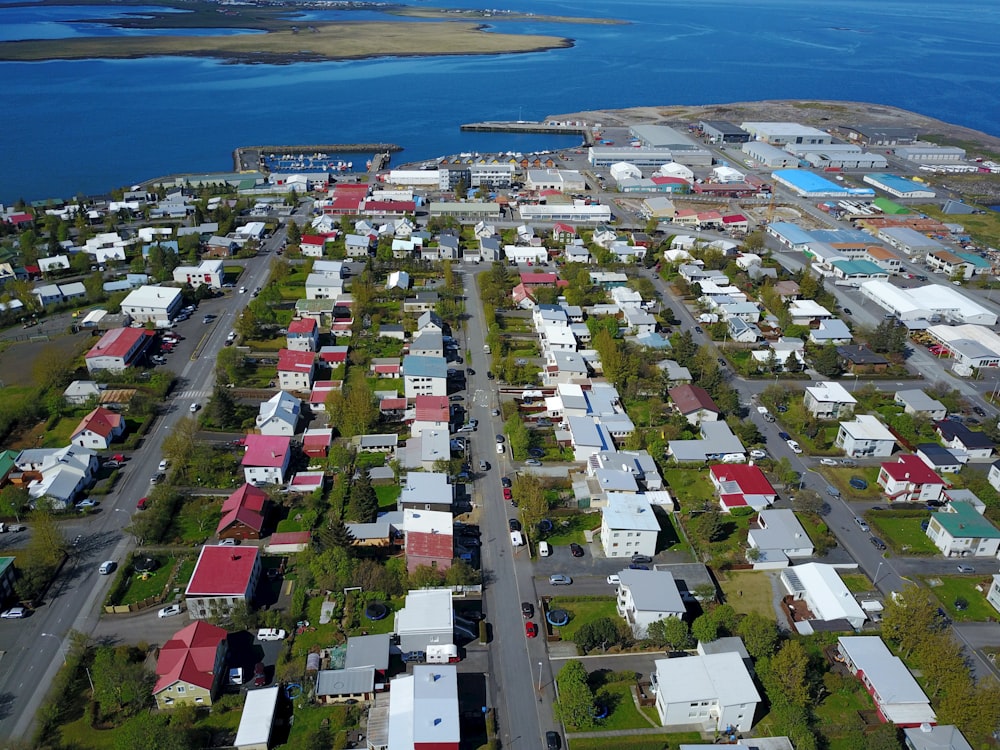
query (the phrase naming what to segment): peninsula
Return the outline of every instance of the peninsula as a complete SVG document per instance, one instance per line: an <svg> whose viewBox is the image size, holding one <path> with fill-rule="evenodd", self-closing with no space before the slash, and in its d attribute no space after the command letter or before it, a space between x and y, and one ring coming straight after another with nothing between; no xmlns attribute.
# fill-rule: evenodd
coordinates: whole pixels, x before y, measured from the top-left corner
<svg viewBox="0 0 1000 750"><path fill-rule="evenodd" d="M116 37L91 36L63 39L26 39L0 43L0 60L21 62L82 59L128 59L158 56L186 56L216 58L234 63L285 63L442 55L489 55L533 52L573 46L572 39L553 35L501 33L495 30L496 24L523 21L566 24L621 23L614 20L549 16L479 10L452 10L350 2L335 9L349 16L352 11L377 11L392 20L318 22L301 20L300 14L314 7L294 3L277 8L266 6L226 6L201 1L160 3L164 10L109 19L77 21L124 29L149 30L149 34ZM190 35L160 34L162 30L199 29ZM88 2L44 2L48 5L88 5ZM203 32L217 28L218 34Z"/></svg>

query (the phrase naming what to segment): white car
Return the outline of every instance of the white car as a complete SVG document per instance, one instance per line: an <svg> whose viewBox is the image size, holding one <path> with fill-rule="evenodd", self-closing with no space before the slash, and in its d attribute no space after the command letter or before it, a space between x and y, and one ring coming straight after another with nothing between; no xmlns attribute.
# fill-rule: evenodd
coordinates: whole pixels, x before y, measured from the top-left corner
<svg viewBox="0 0 1000 750"><path fill-rule="evenodd" d="M824 459L820 459L820 464L826 466L837 466L839 462L834 459L826 458L822 458Z"/></svg>
<svg viewBox="0 0 1000 750"><path fill-rule="evenodd" d="M20 619L25 617L28 615L24 607L13 607L0 614L0 618L5 619Z"/></svg>
<svg viewBox="0 0 1000 750"><path fill-rule="evenodd" d="M496 450L497 454L501 454L501 455L505 453L505 448L504 444L500 443L496 443Z"/></svg>
<svg viewBox="0 0 1000 750"><path fill-rule="evenodd" d="M620 585L620 576L617 574L612 574L607 576L607 583L611 585Z"/></svg>
<svg viewBox="0 0 1000 750"><path fill-rule="evenodd" d="M801 454L802 450L798 444L795 440L790 439L786 441L789 448L796 454Z"/></svg>
<svg viewBox="0 0 1000 750"><path fill-rule="evenodd" d="M260 641L278 641L283 640L286 636L286 631L282 629L268 628L259 629L257 633L257 639Z"/></svg>
<svg viewBox="0 0 1000 750"><path fill-rule="evenodd" d="M248 287L242 286L238 289L239 294L244 294L248 292L247 288Z"/></svg>
<svg viewBox="0 0 1000 750"><path fill-rule="evenodd" d="M763 450L759 449L752 449L748 452L751 459L759 460L767 457L767 452Z"/></svg>
<svg viewBox="0 0 1000 750"><path fill-rule="evenodd" d="M180 614L182 610L180 604L172 604L160 609L158 612L158 618L165 618Z"/></svg>
<svg viewBox="0 0 1000 750"><path fill-rule="evenodd" d="M168 459L162 459L158 465L158 471L163 472L168 468Z"/></svg>
<svg viewBox="0 0 1000 750"><path fill-rule="evenodd" d="M199 407L198 403L192 403L190 406L190 411L191 413L195 413L198 411Z"/></svg>

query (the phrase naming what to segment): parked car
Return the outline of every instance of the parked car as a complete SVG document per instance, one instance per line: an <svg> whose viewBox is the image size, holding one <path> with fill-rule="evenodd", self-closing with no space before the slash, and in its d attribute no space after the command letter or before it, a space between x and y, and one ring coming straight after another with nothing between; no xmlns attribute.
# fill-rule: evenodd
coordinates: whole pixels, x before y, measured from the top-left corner
<svg viewBox="0 0 1000 750"><path fill-rule="evenodd" d="M607 576L607 583L611 585L620 585L620 576L617 574L611 574Z"/></svg>
<svg viewBox="0 0 1000 750"><path fill-rule="evenodd" d="M492 371L488 371L487 373L487 377L490 381L495 379L495 375Z"/></svg>
<svg viewBox="0 0 1000 750"><path fill-rule="evenodd" d="M789 448L796 454L801 454L802 450L796 441L788 439L786 442Z"/></svg>
<svg viewBox="0 0 1000 750"><path fill-rule="evenodd" d="M513 499L512 490L513 489L507 488L503 488L503 496L505 500L509 500Z"/></svg>
<svg viewBox="0 0 1000 750"><path fill-rule="evenodd" d="M853 467L857 465L857 462L854 460L849 458L840 459L840 466Z"/></svg>
<svg viewBox="0 0 1000 750"><path fill-rule="evenodd" d="M632 563L627 567L632 570L646 570L646 571L650 570L649 566L635 563Z"/></svg>
<svg viewBox="0 0 1000 750"><path fill-rule="evenodd" d="M869 526L864 519L859 517L855 517L855 522L861 530L866 533L870 530Z"/></svg>
<svg viewBox="0 0 1000 750"><path fill-rule="evenodd" d="M488 471L489 469L489 463L483 460L479 460L479 470L482 471Z"/></svg>
<svg viewBox="0 0 1000 750"><path fill-rule="evenodd" d="M169 463L167 459L162 459L158 465L158 471L163 472L168 468L168 463Z"/></svg>
<svg viewBox="0 0 1000 750"><path fill-rule="evenodd" d="M117 562L108 560L110 561L103 561L99 567L99 574L104 575L109 575L114 572L117 567Z"/></svg>
<svg viewBox="0 0 1000 750"><path fill-rule="evenodd" d="M789 433L783 431L779 431L778 435L780 439L786 441L790 439L791 439L791 437Z"/></svg>
<svg viewBox="0 0 1000 750"><path fill-rule="evenodd" d="M527 638L536 638L538 630L537 626L534 622L529 620L530 621L525 622L525 634Z"/></svg>
<svg viewBox="0 0 1000 750"><path fill-rule="evenodd" d="M837 460L829 458L820 458L820 464L826 466L837 466L838 464Z"/></svg>
<svg viewBox="0 0 1000 750"><path fill-rule="evenodd" d="M422 663L426 662L426 651L416 651L403 652L400 657L404 663Z"/></svg>
<svg viewBox="0 0 1000 750"><path fill-rule="evenodd" d="M978 406L973 406L973 412L977 415L981 417L986 417L987 413L982 407Z"/></svg>
<svg viewBox="0 0 1000 750"><path fill-rule="evenodd" d="M191 413L196 413L199 409L199 403L195 402L190 405L189 409Z"/></svg>
<svg viewBox="0 0 1000 750"><path fill-rule="evenodd" d="M534 613L534 605L530 602L521 602L521 610L523 617L528 618L533 617Z"/></svg>
<svg viewBox="0 0 1000 750"><path fill-rule="evenodd" d="M877 549L881 551L886 550L887 547L883 541L877 537L872 536L870 539L870 543Z"/></svg>
<svg viewBox="0 0 1000 750"><path fill-rule="evenodd" d="M500 416L500 410L495 408L491 410L491 416L497 417Z"/></svg>
<svg viewBox="0 0 1000 750"><path fill-rule="evenodd" d="M257 631L257 639L261 641L277 641L284 640L286 636L286 631L282 629L270 628L264 628Z"/></svg>
<svg viewBox="0 0 1000 750"><path fill-rule="evenodd" d="M637 553L632 555L631 560L632 563L652 563L652 557Z"/></svg>
<svg viewBox="0 0 1000 750"><path fill-rule="evenodd" d="M502 487L507 488L512 487L512 482L510 478L506 476L501 478L501 483Z"/></svg>
<svg viewBox="0 0 1000 750"><path fill-rule="evenodd" d="M549 576L549 581L550 585L568 585L572 584L572 579L570 576L563 574L554 574Z"/></svg>
<svg viewBox="0 0 1000 750"><path fill-rule="evenodd" d="M840 490L832 485L828 485L826 488L826 493L833 497L840 497L841 495Z"/></svg>
<svg viewBox="0 0 1000 750"><path fill-rule="evenodd" d="M568 546L570 546L571 555L578 558L584 556L584 551L581 545L577 543L572 543Z"/></svg>
<svg viewBox="0 0 1000 750"><path fill-rule="evenodd" d="M748 452L751 459L758 460L763 459L767 457L767 452L761 449L752 449Z"/></svg>
<svg viewBox="0 0 1000 750"><path fill-rule="evenodd" d="M529 458L524 462L526 466L533 466L537 467L542 465L541 461L535 458Z"/></svg>
<svg viewBox="0 0 1000 750"><path fill-rule="evenodd" d="M0 614L0 618L5 619L20 619L27 616L27 610L23 607L17 606L19 607L13 607Z"/></svg>
<svg viewBox="0 0 1000 750"><path fill-rule="evenodd" d="M700 334L704 333L703 329L698 325L697 324L694 328L695 331Z"/></svg>
<svg viewBox="0 0 1000 750"><path fill-rule="evenodd" d="M868 485L867 481L860 477L852 476L849 481L850 486L856 490L863 491L867 489Z"/></svg>
<svg viewBox="0 0 1000 750"><path fill-rule="evenodd" d="M95 507L99 504L97 501L91 498L87 498L75 504L76 510L87 510Z"/></svg>
<svg viewBox="0 0 1000 750"><path fill-rule="evenodd" d="M496 446L496 453L499 455L503 455L505 452L505 445L502 443L497 443Z"/></svg>
<svg viewBox="0 0 1000 750"><path fill-rule="evenodd" d="M177 615L181 613L182 609L179 604L172 604L162 608L158 612L158 618L165 618Z"/></svg>
<svg viewBox="0 0 1000 750"><path fill-rule="evenodd" d="M847 315L853 315L853 313L851 309L846 307L842 309L843 313Z"/></svg>
<svg viewBox="0 0 1000 750"><path fill-rule="evenodd" d="M261 687L265 686L267 682L266 678L265 665L261 662L255 663L254 672L254 679L253 683L254 687Z"/></svg>
<svg viewBox="0 0 1000 750"><path fill-rule="evenodd" d="M554 731L546 731L546 750L560 750L561 746L561 739L559 734Z"/></svg>
<svg viewBox="0 0 1000 750"><path fill-rule="evenodd" d="M961 564L957 566L957 568L959 573L968 574L975 573L975 568L968 565Z"/></svg>
<svg viewBox="0 0 1000 750"><path fill-rule="evenodd" d="M141 497L137 502L136 508L141 511L148 509L149 502L147 497Z"/></svg>
<svg viewBox="0 0 1000 750"><path fill-rule="evenodd" d="M517 518L509 518L508 520L509 530L513 532L514 531L522 531L522 526L520 522Z"/></svg>

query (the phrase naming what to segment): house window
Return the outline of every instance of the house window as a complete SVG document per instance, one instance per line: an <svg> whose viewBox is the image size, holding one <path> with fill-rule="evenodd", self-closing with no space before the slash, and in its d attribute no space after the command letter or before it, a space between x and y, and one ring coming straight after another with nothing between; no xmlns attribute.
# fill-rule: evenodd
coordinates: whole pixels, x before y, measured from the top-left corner
<svg viewBox="0 0 1000 750"><path fill-rule="evenodd" d="M200 704L204 702L204 698L202 697L197 697L194 702Z"/></svg>
<svg viewBox="0 0 1000 750"><path fill-rule="evenodd" d="M185 686L179 685L176 687L176 691L178 694L182 694L186 692L186 690Z"/></svg>

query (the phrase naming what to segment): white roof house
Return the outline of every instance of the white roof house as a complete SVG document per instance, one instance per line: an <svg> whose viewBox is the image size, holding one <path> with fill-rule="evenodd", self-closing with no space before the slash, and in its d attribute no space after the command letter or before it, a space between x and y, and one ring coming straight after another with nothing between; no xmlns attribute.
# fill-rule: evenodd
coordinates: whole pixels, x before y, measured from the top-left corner
<svg viewBox="0 0 1000 750"><path fill-rule="evenodd" d="M649 625L658 620L670 617L683 618L686 610L683 600L671 573L667 571L657 570L641 570L625 569L620 571L616 605L618 613L629 624L635 637L639 639L646 637Z"/></svg>
<svg viewBox="0 0 1000 750"><path fill-rule="evenodd" d="M751 549L758 550L762 560L772 563L787 563L789 558L810 557L814 552L814 546L811 540L791 509L764 509L758 513L758 527L748 530L748 544Z"/></svg>
<svg viewBox="0 0 1000 750"><path fill-rule="evenodd" d="M262 435L276 435L291 436L295 434L295 430L301 411L301 401L285 391L279 391L269 400L260 404L259 413L254 422Z"/></svg>
<svg viewBox="0 0 1000 750"><path fill-rule="evenodd" d="M601 541L606 557L630 558L635 553L650 556L655 555L657 538L660 531L660 525L648 500L639 495L616 495L608 497L608 503L602 510Z"/></svg>
<svg viewBox="0 0 1000 750"><path fill-rule="evenodd" d="M756 709L761 698L739 653L733 652L669 659L659 659L654 662L657 685L656 707L663 726L700 725L710 731L733 727L743 733L751 728Z"/></svg>
<svg viewBox="0 0 1000 750"><path fill-rule="evenodd" d="M407 508L429 510L449 510L453 501L453 486L449 484L447 474L436 472L418 472L407 473L397 506L402 509ZM447 432L443 435L448 439Z"/></svg>
<svg viewBox="0 0 1000 750"><path fill-rule="evenodd" d="M834 317L832 313L824 307L812 300L804 299L798 299L791 302L788 308L788 312L791 317L793 324L800 325L808 325L811 321L827 319Z"/></svg>
<svg viewBox="0 0 1000 750"><path fill-rule="evenodd" d="M879 713L886 721L902 726L919 726L924 723L933 724L937 719L929 700L903 662L891 653L882 640L876 636L847 636L839 638L839 650L851 672L859 677L874 700Z"/></svg>
<svg viewBox="0 0 1000 750"><path fill-rule="evenodd" d="M813 415L820 419L832 419L851 416L857 403L856 399L841 385L835 382L819 382L805 388L804 405Z"/></svg>
<svg viewBox="0 0 1000 750"><path fill-rule="evenodd" d="M923 724L918 727L908 727L904 729L905 745L910 750L972 750L972 747L958 728L952 725L935 725Z"/></svg>
<svg viewBox="0 0 1000 750"><path fill-rule="evenodd" d="M408 591L404 607L395 613L395 632L399 639L400 651L425 650L428 645L441 645L452 644L454 639L454 618L451 589L429 589L425 590Z"/></svg>
<svg viewBox="0 0 1000 750"><path fill-rule="evenodd" d="M279 693L279 686L274 686L247 691L243 710L234 744L238 750L268 750Z"/></svg>
<svg viewBox="0 0 1000 750"><path fill-rule="evenodd" d="M457 677L456 665L435 664L431 665L415 665L412 675L400 676L392 680L389 695L387 746L395 750L413 750L418 747L458 748L461 739Z"/></svg>
<svg viewBox="0 0 1000 750"><path fill-rule="evenodd" d="M841 421L836 441L837 446L842 448L847 456L856 457L890 456L895 445L895 437L877 418L871 415L859 415L852 421Z"/></svg>
<svg viewBox="0 0 1000 750"><path fill-rule="evenodd" d="M165 323L174 317L182 305L181 288L164 287L144 285L130 293L121 303L121 311L131 316L134 321L145 322L149 321L153 322Z"/></svg>
<svg viewBox="0 0 1000 750"><path fill-rule="evenodd" d="M865 612L839 576L834 566L817 563L807 563L784 569L781 573L781 580L787 592L797 600L802 600L814 616L814 620L824 621L845 620L856 630L860 630L866 619ZM813 628L805 621L795 623L800 633L811 633Z"/></svg>

